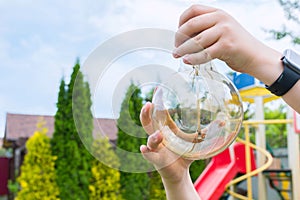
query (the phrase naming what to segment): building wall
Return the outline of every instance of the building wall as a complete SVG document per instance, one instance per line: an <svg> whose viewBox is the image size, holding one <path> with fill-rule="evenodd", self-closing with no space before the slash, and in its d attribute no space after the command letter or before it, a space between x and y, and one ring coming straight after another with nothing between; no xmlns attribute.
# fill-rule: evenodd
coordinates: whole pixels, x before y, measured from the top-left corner
<svg viewBox="0 0 300 200"><path fill-rule="evenodd" d="M8 193L8 189L7 187L9 175L9 164L10 158L2 157L0 157L0 195L7 195Z"/></svg>

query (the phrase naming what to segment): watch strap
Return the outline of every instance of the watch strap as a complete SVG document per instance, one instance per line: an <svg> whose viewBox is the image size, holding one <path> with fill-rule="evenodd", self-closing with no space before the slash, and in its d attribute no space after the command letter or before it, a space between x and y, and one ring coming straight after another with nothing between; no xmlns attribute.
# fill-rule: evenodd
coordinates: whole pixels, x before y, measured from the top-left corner
<svg viewBox="0 0 300 200"><path fill-rule="evenodd" d="M268 86L266 84L266 89L270 90L269 91L277 96L282 96L288 92L296 83L300 78L300 75L298 74L293 70L289 67L285 65L287 64L284 62L283 61L284 66L284 70L280 76L278 78L272 85ZM285 58L283 57L281 60L282 60Z"/></svg>

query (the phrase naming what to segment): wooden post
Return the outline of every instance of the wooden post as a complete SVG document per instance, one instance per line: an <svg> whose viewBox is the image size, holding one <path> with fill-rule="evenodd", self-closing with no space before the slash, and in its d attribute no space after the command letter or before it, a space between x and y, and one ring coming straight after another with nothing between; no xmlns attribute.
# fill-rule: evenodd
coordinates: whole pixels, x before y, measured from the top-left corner
<svg viewBox="0 0 300 200"><path fill-rule="evenodd" d="M257 188L258 194L258 199L267 199L267 194L266 181L264 175L261 173L259 173L257 178L258 182ZM265 129L265 125L263 124L259 124L256 133L256 146L257 146L261 148L266 149L266 142ZM255 104L256 108L255 111L255 119L258 120L264 120L264 110L263 105L264 107L263 98L264 97L259 96L257 97L255 97ZM265 164L265 156L259 153L258 152L257 159L257 167L259 167Z"/></svg>
<svg viewBox="0 0 300 200"><path fill-rule="evenodd" d="M296 134L294 129L293 124L287 124L288 142L288 163L292 173L292 195L293 195L292 199L300 199L300 193L299 189L300 183L300 157L299 150L300 152L299 145L299 134ZM288 110L287 116L288 120L293 118L293 111L290 107Z"/></svg>

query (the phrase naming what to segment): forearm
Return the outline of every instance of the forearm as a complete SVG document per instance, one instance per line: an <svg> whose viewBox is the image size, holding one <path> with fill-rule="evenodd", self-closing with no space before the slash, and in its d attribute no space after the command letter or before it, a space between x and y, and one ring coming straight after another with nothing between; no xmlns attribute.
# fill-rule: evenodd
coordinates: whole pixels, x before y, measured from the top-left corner
<svg viewBox="0 0 300 200"><path fill-rule="evenodd" d="M188 170L187 171L179 181L174 182L174 180L170 180L162 178L163 183L165 188L166 194L168 200L181 200L185 199L192 200L200 200L200 198L194 187L193 183L190 177Z"/></svg>
<svg viewBox="0 0 300 200"><path fill-rule="evenodd" d="M247 69L253 69L248 72L248 73L253 76L255 77L264 83L269 86L274 83L283 71L283 64L281 60L282 54L279 52L275 50L265 46L266 47L259 48L260 50L254 58L255 61L252 67ZM299 113L300 113L300 106L299 102L300 96L300 81L298 81L286 94L282 96L283 100ZM262 52L260 54L260 51L264 51Z"/></svg>

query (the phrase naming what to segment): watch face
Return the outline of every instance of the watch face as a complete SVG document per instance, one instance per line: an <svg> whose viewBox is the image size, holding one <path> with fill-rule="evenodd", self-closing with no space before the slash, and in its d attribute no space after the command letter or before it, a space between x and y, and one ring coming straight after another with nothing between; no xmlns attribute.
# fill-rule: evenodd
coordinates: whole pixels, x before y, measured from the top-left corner
<svg viewBox="0 0 300 200"><path fill-rule="evenodd" d="M285 51L286 62L288 62L290 67L299 74L300 74L300 55L293 51L289 49Z"/></svg>

